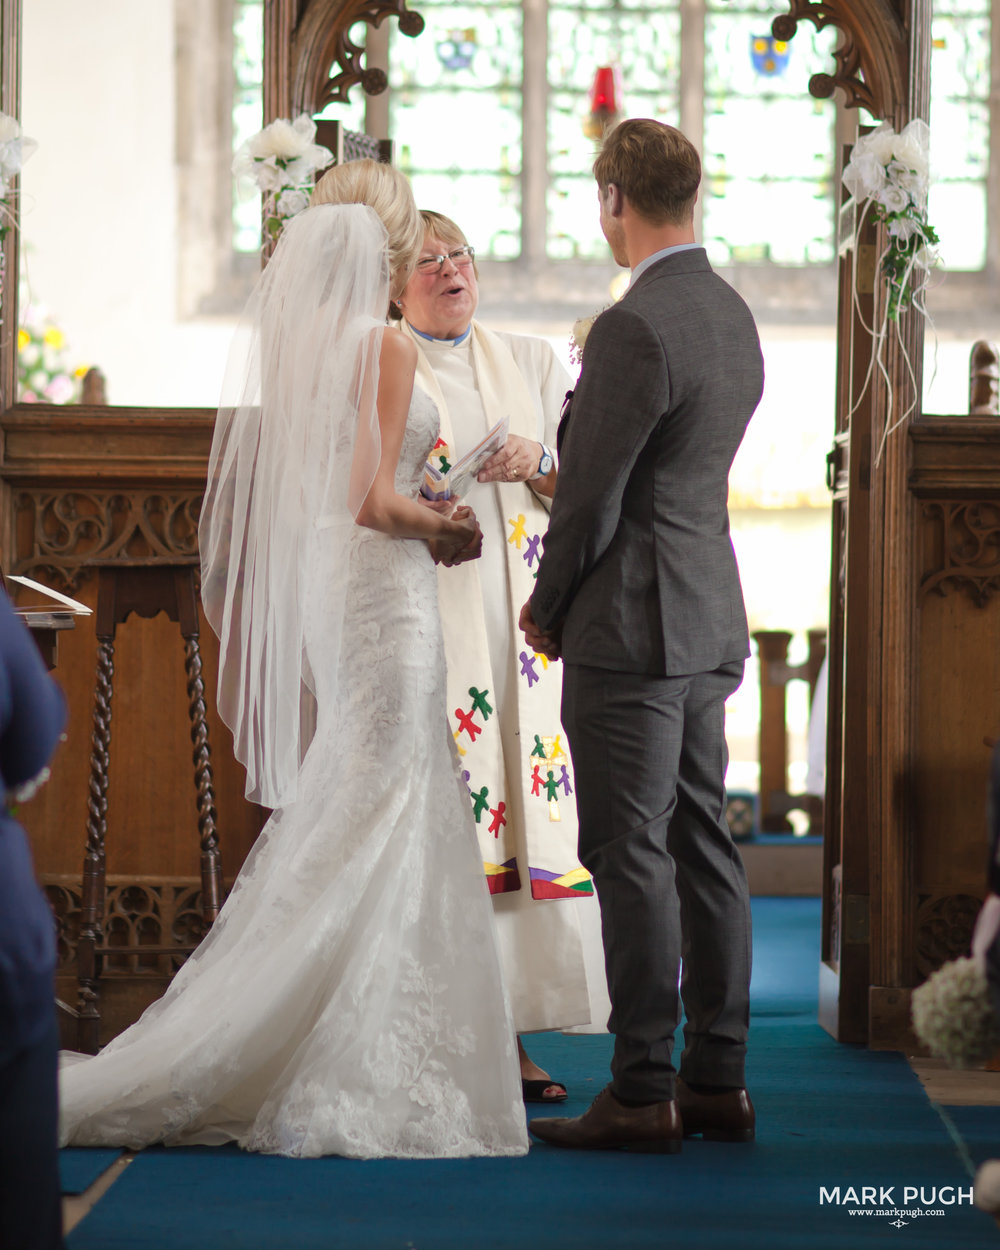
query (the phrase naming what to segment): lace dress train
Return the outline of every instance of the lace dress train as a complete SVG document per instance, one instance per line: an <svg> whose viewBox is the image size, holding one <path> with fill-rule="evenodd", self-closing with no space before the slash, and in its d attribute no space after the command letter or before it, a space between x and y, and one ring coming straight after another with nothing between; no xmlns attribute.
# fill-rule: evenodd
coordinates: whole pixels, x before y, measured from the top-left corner
<svg viewBox="0 0 1000 1250"><path fill-rule="evenodd" d="M76 1145L219 1144L233 1140L247 1149L295 1156L436 1157L522 1154L528 1149L513 1029L502 987L490 902L445 716L443 654L434 565L424 542L396 539L356 526L351 528L346 654L329 660L340 665L338 706L330 708L316 670L318 723L299 775L298 800L271 816L212 930L158 1002L96 1057L66 1055L61 1076L62 1142ZM434 407L416 391L400 460L396 488L413 495L437 430ZM322 567L310 570L322 628Z"/></svg>

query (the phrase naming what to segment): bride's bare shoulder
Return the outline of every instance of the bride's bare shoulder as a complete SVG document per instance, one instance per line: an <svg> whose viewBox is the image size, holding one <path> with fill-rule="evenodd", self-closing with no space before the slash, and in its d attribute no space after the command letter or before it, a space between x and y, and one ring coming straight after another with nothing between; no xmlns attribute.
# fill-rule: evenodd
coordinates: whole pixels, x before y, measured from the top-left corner
<svg viewBox="0 0 1000 1250"><path fill-rule="evenodd" d="M380 355L380 365L382 370L392 369L413 374L416 366L417 354L417 347L407 335L388 327L383 334Z"/></svg>

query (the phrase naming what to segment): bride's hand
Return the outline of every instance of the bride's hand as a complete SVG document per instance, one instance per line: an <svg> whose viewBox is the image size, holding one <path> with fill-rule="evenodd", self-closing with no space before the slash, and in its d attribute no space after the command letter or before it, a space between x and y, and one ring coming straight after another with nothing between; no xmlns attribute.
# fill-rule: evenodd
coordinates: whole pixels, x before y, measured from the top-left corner
<svg viewBox="0 0 1000 1250"><path fill-rule="evenodd" d="M431 551L436 563L442 563L447 567L479 558L481 554L483 535L472 509L466 506L458 506L450 518L455 528L448 534L430 542Z"/></svg>
<svg viewBox="0 0 1000 1250"><path fill-rule="evenodd" d="M422 495L417 495L417 502L430 510L450 518L456 510L459 501L457 497L445 499L431 500Z"/></svg>

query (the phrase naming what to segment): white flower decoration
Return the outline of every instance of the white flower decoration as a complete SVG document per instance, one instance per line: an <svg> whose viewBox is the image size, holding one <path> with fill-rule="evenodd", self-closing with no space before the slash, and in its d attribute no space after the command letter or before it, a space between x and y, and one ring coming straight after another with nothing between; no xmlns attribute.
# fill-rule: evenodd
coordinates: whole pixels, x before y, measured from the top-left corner
<svg viewBox="0 0 1000 1250"><path fill-rule="evenodd" d="M881 165L886 165L892 157L894 141L898 138L892 126L884 122L876 130L867 135L860 136L855 147L865 153L873 155Z"/></svg>
<svg viewBox="0 0 1000 1250"><path fill-rule="evenodd" d="M914 292L926 286L928 269L938 261L931 247L939 241L926 216L929 175L928 149L929 129L921 119L913 119L898 135L890 124L884 122L872 133L858 138L842 177L845 185L860 207L871 206L874 217L886 225L889 241L881 259L881 268L888 284L887 316L896 321L900 311L913 303Z"/></svg>
<svg viewBox="0 0 1000 1250"><path fill-rule="evenodd" d="M311 117L304 112L293 121L278 119L248 139L238 150L233 160L233 171L237 178L252 178L265 198L267 234L277 239L285 221L301 212L308 204L311 179L314 173L332 163L333 155L327 148L314 143L316 127Z"/></svg>
<svg viewBox="0 0 1000 1250"><path fill-rule="evenodd" d="M954 1068L966 1068L983 1064L1000 1046L1000 1030L993 1012L989 989L984 971L973 958L959 958L946 963L929 977L911 996L911 1008L914 1031L931 1052Z"/></svg>
<svg viewBox="0 0 1000 1250"><path fill-rule="evenodd" d="M892 143L892 156L901 164L925 176L929 175L929 163L928 158L930 131L924 120L917 118L908 123Z"/></svg>

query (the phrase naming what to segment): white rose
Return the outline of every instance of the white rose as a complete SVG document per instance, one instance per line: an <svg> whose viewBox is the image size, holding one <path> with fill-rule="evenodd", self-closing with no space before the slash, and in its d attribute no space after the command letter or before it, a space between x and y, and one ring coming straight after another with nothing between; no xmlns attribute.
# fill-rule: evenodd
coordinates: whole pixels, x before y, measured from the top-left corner
<svg viewBox="0 0 1000 1250"><path fill-rule="evenodd" d="M285 190L278 196L275 206L276 213L285 218L290 218L301 212L308 206L309 198L306 194L299 190L290 188Z"/></svg>
<svg viewBox="0 0 1000 1250"><path fill-rule="evenodd" d="M27 368L31 368L38 363L41 357L41 351L37 344L30 342L19 353L19 357L23 364Z"/></svg>
<svg viewBox="0 0 1000 1250"><path fill-rule="evenodd" d="M254 162L252 174L260 190L265 194L280 191L281 187L285 185L286 179L284 171L274 163L274 157L263 161Z"/></svg>
<svg viewBox="0 0 1000 1250"><path fill-rule="evenodd" d="M888 183L873 197L890 213L901 213L908 207L910 202L908 194L899 187L892 183Z"/></svg>
<svg viewBox="0 0 1000 1250"><path fill-rule="evenodd" d="M884 164L871 154L863 152L859 154L855 151L843 172L842 179L849 192L860 202L877 195L887 182Z"/></svg>

